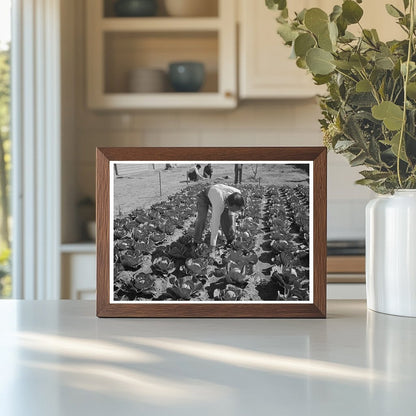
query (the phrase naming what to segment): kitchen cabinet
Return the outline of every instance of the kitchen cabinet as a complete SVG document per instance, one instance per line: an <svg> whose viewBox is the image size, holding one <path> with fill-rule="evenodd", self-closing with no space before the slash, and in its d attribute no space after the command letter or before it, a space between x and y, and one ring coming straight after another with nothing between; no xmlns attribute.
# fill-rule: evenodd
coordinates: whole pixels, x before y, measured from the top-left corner
<svg viewBox="0 0 416 416"><path fill-rule="evenodd" d="M79 243L77 244L63 244L61 247L61 265L62 269L61 298L65 299L80 300L95 300L96 284L96 266L95 243Z"/></svg>
<svg viewBox="0 0 416 416"><path fill-rule="evenodd" d="M111 2L103 0L88 0L86 4L87 10L86 28L87 32L87 100L89 109L112 109L209 108L214 109L233 108L237 105L236 6L235 1L225 0L206 0L218 3L217 16L187 17L171 17L163 14L152 17L115 17L112 11ZM160 93L140 93L128 92L128 72L142 68L168 70L169 63L178 61L196 61L204 63L206 75L204 84L201 91L193 93L178 93L168 88Z"/></svg>
<svg viewBox="0 0 416 416"><path fill-rule="evenodd" d="M314 85L310 74L296 66L295 61L289 58L291 54L291 49L283 44L282 40L277 34L276 11L268 10L263 1L239 0L239 94L241 99L284 99L312 97L325 92L325 87ZM364 27L377 29L381 40L385 41L394 38L403 38L404 33L394 22L394 18L388 15L383 4L376 0L367 0L360 5L364 10L364 15L361 23ZM341 4L341 1L336 2L332 0L300 0L288 4L291 11L299 11L304 8L319 7L329 13L332 9L334 4ZM402 9L403 5L401 0L392 0L391 3ZM349 26L349 30L358 34L359 30L358 25Z"/></svg>
<svg viewBox="0 0 416 416"><path fill-rule="evenodd" d="M318 87L313 84L312 77L303 70L297 67L294 60L289 58L291 51L283 42L277 34L276 11L268 10L263 1L239 0L239 94L242 99L284 99L313 97L323 91L322 87ZM296 4L296 10L301 10L302 8L319 7L323 8L328 1L310 0L298 0Z"/></svg>

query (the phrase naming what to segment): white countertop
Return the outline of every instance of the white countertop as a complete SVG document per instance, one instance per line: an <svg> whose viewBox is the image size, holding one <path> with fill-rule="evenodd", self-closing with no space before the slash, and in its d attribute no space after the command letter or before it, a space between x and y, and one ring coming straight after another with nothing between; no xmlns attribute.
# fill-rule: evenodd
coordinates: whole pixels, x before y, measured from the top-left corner
<svg viewBox="0 0 416 416"><path fill-rule="evenodd" d="M282 415L397 415L416 415L416 319L395 317L367 311L363 301L329 301L327 320L229 319L99 319L95 317L95 303L86 301L0 301L0 416L131 415Z"/></svg>

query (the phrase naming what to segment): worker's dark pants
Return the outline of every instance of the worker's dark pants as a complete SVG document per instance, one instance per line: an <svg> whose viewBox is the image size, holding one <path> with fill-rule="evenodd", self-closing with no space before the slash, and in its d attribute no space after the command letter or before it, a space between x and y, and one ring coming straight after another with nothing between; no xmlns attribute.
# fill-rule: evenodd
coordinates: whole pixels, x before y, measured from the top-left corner
<svg viewBox="0 0 416 416"><path fill-rule="evenodd" d="M196 243L201 243L206 221L209 208L211 204L207 195L209 188L206 190L201 192L197 197L197 217L195 225L195 236L194 238ZM226 207L221 216L220 220L220 224L223 232L228 242L234 241L234 237L233 218L231 213Z"/></svg>
<svg viewBox="0 0 416 416"><path fill-rule="evenodd" d="M236 164L235 167L235 177L234 184L236 184L241 183L242 179L242 165L240 164Z"/></svg>

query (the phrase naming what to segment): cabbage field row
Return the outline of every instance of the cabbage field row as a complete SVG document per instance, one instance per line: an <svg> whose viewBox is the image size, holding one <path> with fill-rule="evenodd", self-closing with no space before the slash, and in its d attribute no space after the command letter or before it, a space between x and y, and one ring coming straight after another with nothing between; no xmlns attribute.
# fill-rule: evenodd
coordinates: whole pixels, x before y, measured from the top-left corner
<svg viewBox="0 0 416 416"><path fill-rule="evenodd" d="M196 218L196 196L207 185L202 183L189 186L146 210L138 209L125 216L114 219L114 300L124 301L309 301L309 190L306 186L288 187L245 185L239 186L247 204L244 212L237 215L236 239L230 246L219 236L215 257L210 257L208 243L197 247L193 245L194 222ZM209 225L207 223L205 241L209 242Z"/></svg>

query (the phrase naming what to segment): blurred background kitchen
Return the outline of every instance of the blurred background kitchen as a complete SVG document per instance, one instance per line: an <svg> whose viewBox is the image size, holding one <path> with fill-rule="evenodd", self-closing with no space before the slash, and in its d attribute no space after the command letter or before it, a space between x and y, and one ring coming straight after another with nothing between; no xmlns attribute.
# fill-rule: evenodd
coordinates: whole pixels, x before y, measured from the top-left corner
<svg viewBox="0 0 416 416"><path fill-rule="evenodd" d="M64 298L84 299L95 298L95 247L93 237L95 186L95 147L112 146L322 146L322 136L319 125L320 113L316 95L323 92L289 57L291 52L277 35L274 13L267 9L263 0L86 0L50 1L58 4L60 42L53 47L59 58L60 74L58 81L60 95L59 156L53 168L60 179L50 204L59 208L56 220L61 226L55 237L59 247L51 253L62 272L60 280L54 286L54 293ZM359 171L350 167L345 159L329 152L328 165L328 225L329 257L328 294L330 298L364 298L364 225L365 205L373 196L367 188L354 184ZM378 28L381 38L396 31L383 8L371 8L378 0L364 0L365 25ZM331 0L288 1L288 9L316 6L329 11L337 1ZM46 78L45 89L53 94L54 83ZM33 289L26 297L41 297Z"/></svg>

